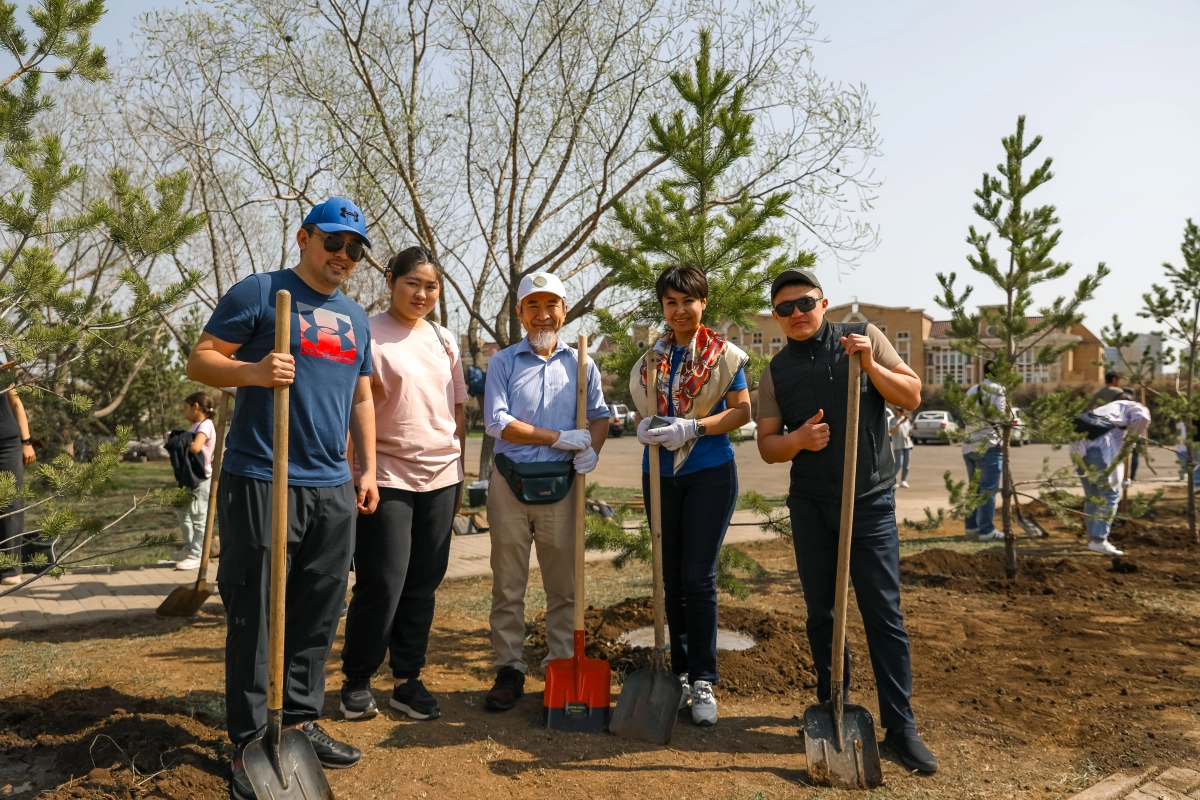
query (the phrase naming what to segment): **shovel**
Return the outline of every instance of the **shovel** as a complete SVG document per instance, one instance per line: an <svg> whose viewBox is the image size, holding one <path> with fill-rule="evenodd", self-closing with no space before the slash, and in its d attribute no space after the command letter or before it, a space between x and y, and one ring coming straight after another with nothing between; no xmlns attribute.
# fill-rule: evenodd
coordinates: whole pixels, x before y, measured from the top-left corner
<svg viewBox="0 0 1200 800"><path fill-rule="evenodd" d="M660 445L649 445L650 522L652 544L653 604L655 643L650 667L635 671L625 679L608 728L614 735L660 745L666 745L670 740L682 697L682 685L678 677L668 668L665 635L665 614L661 542L661 516ZM648 414L657 414L657 382L654 370L647 368Z"/></svg>
<svg viewBox="0 0 1200 800"><path fill-rule="evenodd" d="M586 483L584 475L577 475L575 481L575 580L573 657L550 660L545 671L544 709L547 729L583 733L601 733L607 728L611 696L611 668L606 660L587 658L585 654L585 608L584 553ZM578 339L578 362L576 420L578 428L586 428L587 354L587 336L581 334Z"/></svg>
<svg viewBox="0 0 1200 800"><path fill-rule="evenodd" d="M849 578L859 424L861 362L858 355L850 355L849 366L844 469L835 597L830 701L809 706L804 713L805 750L809 777L816 783L847 789L871 789L882 785L882 770L872 715L865 707L844 703L844 657Z"/></svg>
<svg viewBox="0 0 1200 800"><path fill-rule="evenodd" d="M267 710L267 724L265 736L250 743L243 752L243 762L247 776L259 800L330 800L334 797L311 743L303 732L295 728L283 729L282 721L284 665L285 599L287 568L289 388L277 385L274 390L274 415L271 564ZM281 289L276 296L276 353L290 352L290 293Z"/></svg>
<svg viewBox="0 0 1200 800"><path fill-rule="evenodd" d="M213 454L209 501L199 574L194 587L180 586L173 590L157 609L156 614L163 617L190 617L195 615L212 594L207 588L207 576L210 557L210 550L216 514L217 498L217 491L224 446L226 420L229 410L230 394L222 390L222 402L215 419L216 437Z"/></svg>

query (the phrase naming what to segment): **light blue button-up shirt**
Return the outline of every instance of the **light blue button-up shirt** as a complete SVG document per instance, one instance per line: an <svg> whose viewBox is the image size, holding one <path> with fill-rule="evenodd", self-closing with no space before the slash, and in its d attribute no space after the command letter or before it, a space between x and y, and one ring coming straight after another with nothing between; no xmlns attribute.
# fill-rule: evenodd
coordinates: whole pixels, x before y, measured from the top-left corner
<svg viewBox="0 0 1200 800"><path fill-rule="evenodd" d="M486 433L496 439L495 451L518 463L571 460L575 453L546 446L518 444L504 440L501 433L515 419L540 428L558 431L576 428L575 414L578 361L576 350L566 346L560 337L550 358L543 358L532 350L527 337L496 354L488 362L484 401L484 421ZM586 404L588 421L610 417L602 392L600 372L594 360L589 359Z"/></svg>

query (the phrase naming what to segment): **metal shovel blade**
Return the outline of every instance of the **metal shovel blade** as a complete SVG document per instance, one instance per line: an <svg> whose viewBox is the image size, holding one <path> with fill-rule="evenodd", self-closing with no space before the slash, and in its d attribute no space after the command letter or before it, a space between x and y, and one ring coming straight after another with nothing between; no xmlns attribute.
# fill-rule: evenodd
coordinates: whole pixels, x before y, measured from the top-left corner
<svg viewBox="0 0 1200 800"><path fill-rule="evenodd" d="M871 789L882 785L882 771L878 746L871 714L862 706L847 704L842 705L841 746L838 746L839 739L831 703L820 703L807 707L804 716L805 743L808 775L815 783L849 789Z"/></svg>
<svg viewBox="0 0 1200 800"><path fill-rule="evenodd" d="M206 589L193 586L179 586L172 591L159 606L156 612L158 616L167 617L191 617L197 614L212 593Z"/></svg>
<svg viewBox="0 0 1200 800"><path fill-rule="evenodd" d="M243 753L243 762L247 776L259 800L333 800L334 796L311 743L299 729L289 728L282 731L277 755L264 736L247 746Z"/></svg>
<svg viewBox="0 0 1200 800"><path fill-rule="evenodd" d="M669 744L678 713L682 694L682 685L678 677L668 670L647 668L635 671L625 679L609 723L609 731L618 736L659 745Z"/></svg>

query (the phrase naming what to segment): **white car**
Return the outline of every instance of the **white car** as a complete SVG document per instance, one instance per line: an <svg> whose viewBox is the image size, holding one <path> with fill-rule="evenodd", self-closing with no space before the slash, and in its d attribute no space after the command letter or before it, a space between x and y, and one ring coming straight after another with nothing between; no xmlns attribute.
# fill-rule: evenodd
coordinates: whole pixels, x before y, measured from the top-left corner
<svg viewBox="0 0 1200 800"><path fill-rule="evenodd" d="M914 421L913 429L911 433L914 443L938 442L942 440L942 431L950 433L958 430L960 426L953 418L949 411L941 410L919 411Z"/></svg>
<svg viewBox="0 0 1200 800"><path fill-rule="evenodd" d="M756 438L757 424L755 420L752 419L738 429L742 439L745 440L753 440Z"/></svg>

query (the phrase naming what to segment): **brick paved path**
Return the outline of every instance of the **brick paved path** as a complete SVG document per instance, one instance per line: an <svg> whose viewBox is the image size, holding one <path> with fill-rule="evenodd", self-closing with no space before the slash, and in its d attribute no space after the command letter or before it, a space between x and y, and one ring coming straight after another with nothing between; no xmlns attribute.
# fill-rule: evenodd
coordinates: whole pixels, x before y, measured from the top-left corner
<svg viewBox="0 0 1200 800"><path fill-rule="evenodd" d="M1160 767L1151 767L1136 774L1115 773L1089 789L1072 796L1071 800L1200 800L1200 773L1193 769L1181 767L1172 767L1165 770Z"/></svg>
<svg viewBox="0 0 1200 800"><path fill-rule="evenodd" d="M110 573L70 574L58 580L42 578L30 587L0 599L0 635L18 631L80 622L132 613L152 613L175 587L196 582L196 571L177 571L170 567L160 568L147 567L139 569L116 570ZM490 538L486 533L453 538L447 579L490 574ZM765 534L753 523L756 518L751 512L735 512L734 523L725 539L728 544L763 539ZM588 551L585 557L590 561L612 558L612 554ZM220 607L214 584L209 582L213 594L207 602ZM216 567L214 561L210 566L210 581L215 581ZM532 558L532 567L537 566L535 553Z"/></svg>

